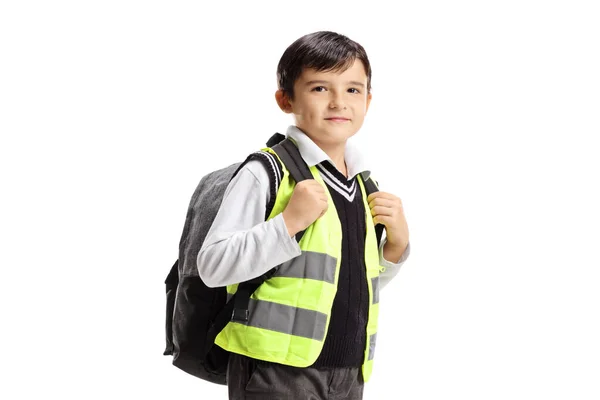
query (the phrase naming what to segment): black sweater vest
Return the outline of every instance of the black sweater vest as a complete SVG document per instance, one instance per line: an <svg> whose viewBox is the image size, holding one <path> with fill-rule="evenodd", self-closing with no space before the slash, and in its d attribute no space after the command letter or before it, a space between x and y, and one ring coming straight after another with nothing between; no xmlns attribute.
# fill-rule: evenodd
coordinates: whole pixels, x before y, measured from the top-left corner
<svg viewBox="0 0 600 400"><path fill-rule="evenodd" d="M336 295L334 299L329 326L322 351L313 366L318 367L359 367L363 363L366 340L366 328L369 306L369 298L364 257L366 232L365 209L362 199L361 189L356 177L349 180L332 165L327 160L317 166L331 195L342 226L342 249L341 264Z"/></svg>

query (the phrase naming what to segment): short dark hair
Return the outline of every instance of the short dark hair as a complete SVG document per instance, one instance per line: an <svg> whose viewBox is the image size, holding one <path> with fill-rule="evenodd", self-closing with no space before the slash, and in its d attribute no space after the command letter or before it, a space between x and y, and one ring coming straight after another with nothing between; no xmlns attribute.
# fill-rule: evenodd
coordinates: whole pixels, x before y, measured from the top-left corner
<svg viewBox="0 0 600 400"><path fill-rule="evenodd" d="M294 85L304 68L312 68L318 71L327 71L342 72L351 67L356 59L362 61L367 77L367 93L371 92L371 67L365 49L358 43L341 34L329 31L318 31L301 37L291 44L282 55L277 68L277 74L278 88L283 90L293 101L294 97Z"/></svg>

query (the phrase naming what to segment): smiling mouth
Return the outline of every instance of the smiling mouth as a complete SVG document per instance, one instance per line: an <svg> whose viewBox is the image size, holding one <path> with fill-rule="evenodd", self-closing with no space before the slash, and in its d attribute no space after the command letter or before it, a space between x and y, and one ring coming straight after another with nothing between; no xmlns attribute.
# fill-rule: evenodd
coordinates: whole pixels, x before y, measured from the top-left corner
<svg viewBox="0 0 600 400"><path fill-rule="evenodd" d="M349 121L349 119L339 118L328 118L325 120L336 122L345 122Z"/></svg>

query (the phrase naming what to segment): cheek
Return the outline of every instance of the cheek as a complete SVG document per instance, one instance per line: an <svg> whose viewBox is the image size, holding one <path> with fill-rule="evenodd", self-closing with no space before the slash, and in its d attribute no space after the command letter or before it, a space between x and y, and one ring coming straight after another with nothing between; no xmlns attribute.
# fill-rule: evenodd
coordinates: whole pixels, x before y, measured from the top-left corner
<svg viewBox="0 0 600 400"><path fill-rule="evenodd" d="M355 108L354 108L358 113L360 117L364 116L364 115L367 111L367 105L364 103L359 103L361 104L357 104Z"/></svg>
<svg viewBox="0 0 600 400"><path fill-rule="evenodd" d="M320 110L318 105L316 103L310 105L305 108L307 116L308 116L312 119L319 119L322 114L321 110Z"/></svg>

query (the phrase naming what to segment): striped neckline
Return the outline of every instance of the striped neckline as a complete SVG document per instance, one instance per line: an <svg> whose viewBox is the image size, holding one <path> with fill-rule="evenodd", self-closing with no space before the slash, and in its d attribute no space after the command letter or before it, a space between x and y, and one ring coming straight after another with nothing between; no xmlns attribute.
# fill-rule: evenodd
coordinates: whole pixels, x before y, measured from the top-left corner
<svg viewBox="0 0 600 400"><path fill-rule="evenodd" d="M316 166L321 176L327 185L338 193L351 203L354 199L357 191L356 175L352 179L348 179L334 166L328 161L324 161L316 165Z"/></svg>

